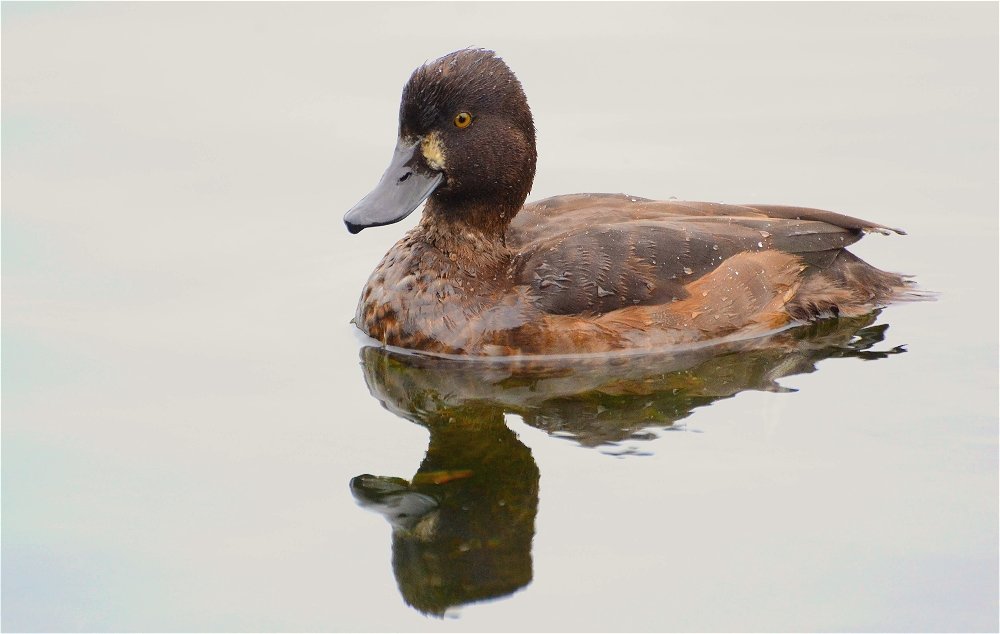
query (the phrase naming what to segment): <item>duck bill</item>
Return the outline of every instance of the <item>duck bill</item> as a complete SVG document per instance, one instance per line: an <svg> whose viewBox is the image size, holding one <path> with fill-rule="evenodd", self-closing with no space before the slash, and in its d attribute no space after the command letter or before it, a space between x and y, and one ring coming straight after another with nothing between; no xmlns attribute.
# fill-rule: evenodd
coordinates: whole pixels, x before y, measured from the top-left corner
<svg viewBox="0 0 1000 634"><path fill-rule="evenodd" d="M443 180L443 173L432 170L427 166L419 147L419 141L408 142L400 139L397 143L390 165L375 188L344 215L344 221L350 233L355 234L365 228L392 224L405 218L424 202Z"/></svg>

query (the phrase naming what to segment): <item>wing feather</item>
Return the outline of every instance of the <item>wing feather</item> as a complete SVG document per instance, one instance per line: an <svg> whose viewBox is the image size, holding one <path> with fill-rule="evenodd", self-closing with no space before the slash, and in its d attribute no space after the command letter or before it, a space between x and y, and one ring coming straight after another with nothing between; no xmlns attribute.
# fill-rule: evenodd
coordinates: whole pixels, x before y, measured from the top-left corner
<svg viewBox="0 0 1000 634"><path fill-rule="evenodd" d="M509 273L516 283L529 286L535 302L544 312L556 314L599 314L634 305L653 305L687 298L689 291L684 288L717 268L724 260L743 252L778 251L801 257L805 263L822 269L834 262L843 248L859 240L866 231L903 232L850 216L809 208L769 205L741 205L684 201L656 201L619 194L575 194L542 200L525 206L512 223L506 240L517 252Z"/></svg>

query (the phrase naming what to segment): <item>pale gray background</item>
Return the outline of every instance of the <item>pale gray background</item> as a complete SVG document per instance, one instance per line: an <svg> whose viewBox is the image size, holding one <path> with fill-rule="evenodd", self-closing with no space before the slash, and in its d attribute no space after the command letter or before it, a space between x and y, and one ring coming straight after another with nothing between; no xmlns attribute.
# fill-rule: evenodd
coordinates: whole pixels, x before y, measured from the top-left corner
<svg viewBox="0 0 1000 634"><path fill-rule="evenodd" d="M3 336L3 629L8 630L448 630L593 629L997 630L997 4L569 4L4 4L2 32ZM906 344L910 352L882 361L829 360L816 373L785 379L795 394L748 393L695 412L684 429L640 445L651 457L612 458L509 420L536 457L542 476L532 584L510 598L457 610L443 621L425 618L403 604L391 573L389 525L354 505L346 484L356 474L412 475L424 453L427 433L385 411L368 394L358 364L358 338L348 323L364 280L404 226L347 234L339 218L377 181L392 151L400 89L415 65L468 44L495 48L520 76L536 116L540 157L532 198L578 191L621 191L656 198L799 204L833 209L908 229L910 237L869 237L855 251L876 265L916 274L940 301L889 308L887 347Z"/></svg>

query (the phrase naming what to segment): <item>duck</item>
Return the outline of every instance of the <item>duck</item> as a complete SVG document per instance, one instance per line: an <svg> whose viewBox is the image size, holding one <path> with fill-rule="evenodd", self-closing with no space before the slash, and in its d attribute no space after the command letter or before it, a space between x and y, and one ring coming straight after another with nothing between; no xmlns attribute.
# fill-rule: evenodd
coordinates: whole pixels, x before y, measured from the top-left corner
<svg viewBox="0 0 1000 634"><path fill-rule="evenodd" d="M902 230L830 211L797 206L656 200L623 194L585 193L556 196L526 204L537 162L534 121L521 83L503 60L491 49L469 48L450 53L416 68L402 90L396 145L388 168L372 191L346 213L344 220L349 233L399 222L423 204L421 220L388 251L364 285L353 322L360 330L384 346L438 355L481 356L566 355L649 351L764 335L822 319L866 314L906 295L913 283L909 276L881 271L845 249L868 233L905 234Z"/></svg>

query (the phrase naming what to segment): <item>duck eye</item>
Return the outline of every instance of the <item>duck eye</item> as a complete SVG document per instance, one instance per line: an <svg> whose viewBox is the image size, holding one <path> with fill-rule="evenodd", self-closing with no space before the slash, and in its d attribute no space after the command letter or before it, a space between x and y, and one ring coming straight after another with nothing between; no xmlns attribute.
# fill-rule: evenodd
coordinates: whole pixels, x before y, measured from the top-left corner
<svg viewBox="0 0 1000 634"><path fill-rule="evenodd" d="M469 126L472 121L472 117L470 113L466 112L460 112L455 116L454 120L454 124L459 128L465 128Z"/></svg>

